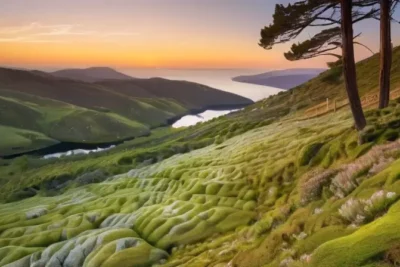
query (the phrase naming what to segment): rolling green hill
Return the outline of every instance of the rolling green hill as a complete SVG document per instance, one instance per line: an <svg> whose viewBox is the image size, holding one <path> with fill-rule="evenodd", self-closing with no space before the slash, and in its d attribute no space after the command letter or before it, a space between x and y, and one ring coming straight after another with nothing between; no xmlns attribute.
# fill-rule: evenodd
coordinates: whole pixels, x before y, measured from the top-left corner
<svg viewBox="0 0 400 267"><path fill-rule="evenodd" d="M312 119L303 119L304 109L321 101L321 96L331 98L344 95L342 79L334 70L290 91L278 94L232 114L181 130L161 129L154 135L135 139L110 150L91 155L49 160L25 157L0 162L0 237L0 266L97 266L118 267L122 266L275 267L395 267L399 261L400 161L400 99L391 101L390 106L382 110L369 109L365 112L368 123L367 128L359 134L354 128L351 114L347 108ZM375 56L358 64L359 79L362 95L377 89L378 71L376 67L378 58ZM398 70L400 63L399 47L395 49L394 71ZM398 73L393 74L392 87L399 86Z"/></svg>
<svg viewBox="0 0 400 267"><path fill-rule="evenodd" d="M148 134L152 128L167 125L169 120L185 115L196 110L204 110L210 107L217 108L228 108L248 105L253 102L245 98L197 84L187 82L171 81L163 79L144 79L132 81L119 81L115 80L96 83L91 83L55 77L48 74L36 71L32 72L0 68L0 125L11 127L22 130L34 131L39 135L62 142L87 143L102 143L111 142ZM9 149L0 151L0 155L17 154L39 148L33 141Z"/></svg>

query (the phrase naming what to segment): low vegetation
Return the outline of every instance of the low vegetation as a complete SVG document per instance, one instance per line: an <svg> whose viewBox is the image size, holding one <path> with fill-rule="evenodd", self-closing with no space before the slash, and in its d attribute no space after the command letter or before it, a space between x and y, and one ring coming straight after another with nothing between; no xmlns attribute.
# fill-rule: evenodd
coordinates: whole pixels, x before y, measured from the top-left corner
<svg viewBox="0 0 400 267"><path fill-rule="evenodd" d="M89 155L47 160L26 156L11 160L2 160L0 170L0 266L54 266L61 263L65 266L123 266L128 263L139 266L288 266L335 266L347 267L396 266L400 260L399 253L400 237L398 227L400 184L400 144L399 101L392 101L387 109L380 110L372 109L365 112L368 125L360 134L355 130L351 114L346 108L314 119L303 119L303 109L322 100L314 94L322 86L329 88L321 94L330 98L343 94L341 82L331 84L323 78L330 73L325 73L312 81L289 92L284 92L224 117L183 129L159 129L150 136L129 141L111 150ZM358 71L368 73L378 57L360 63ZM376 88L362 85L363 95ZM376 71L369 75L377 77Z"/></svg>

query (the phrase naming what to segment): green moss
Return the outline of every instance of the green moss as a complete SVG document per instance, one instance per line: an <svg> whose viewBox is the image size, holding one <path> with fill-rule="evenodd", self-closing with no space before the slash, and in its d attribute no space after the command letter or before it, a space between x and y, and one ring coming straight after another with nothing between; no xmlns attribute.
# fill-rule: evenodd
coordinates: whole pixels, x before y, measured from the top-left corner
<svg viewBox="0 0 400 267"><path fill-rule="evenodd" d="M298 161L299 166L304 166L309 164L310 162L316 155L323 145L323 143L313 143L304 147L300 153L300 155Z"/></svg>
<svg viewBox="0 0 400 267"><path fill-rule="evenodd" d="M0 265L3 266L12 263L25 257L35 252L41 251L43 249L41 248L30 248L15 246L5 246L7 247L0 248Z"/></svg>
<svg viewBox="0 0 400 267"><path fill-rule="evenodd" d="M2 196L30 188L37 190L37 194L30 199L0 204L0 247L14 247L34 248L41 246L43 250L39 260L45 261L47 253L54 261L63 255L80 263L71 266L123 266L134 263L138 266L158 265L161 259L170 257L165 266L179 266L226 265L230 262L239 266L278 266L285 258L292 257L298 265L302 254L310 254L315 251L316 259L324 259L329 247L344 238L349 238L346 252L332 246L337 261L341 252L345 254L346 262L358 263L350 266L362 266L374 261L382 262L382 254L389 250L354 250L365 259L347 252L361 244L351 239L359 231L364 231L361 245L366 240L367 247L374 247L374 232L393 225L385 222L378 228L370 230L347 228L347 223L338 215L338 208L351 197L371 196L376 190L386 189L400 194L399 166L397 161L374 177L364 171L360 184L346 199L336 199L329 191L330 178L317 191L316 197L301 206L303 174L321 169L340 170L343 164L351 163L378 143L385 142L385 132L397 132L397 127L389 128L388 124L395 119L396 107L392 107L389 114L372 114L374 122L367 134L380 131L380 135L372 142L359 146L357 133L352 127L351 115L346 109L310 120L302 120L294 113L278 121L267 116L279 117L291 110L280 106L289 93L284 92L243 111L180 131L169 130L161 134L127 142L114 150L86 157L57 160L51 162L25 158L10 164L6 163L0 169L0 182ZM63 181L66 176L74 185L52 196L45 195L44 185ZM312 105L315 100L303 87L290 96L297 102L296 107ZM79 184L77 177L99 170L108 178L95 184ZM25 213L43 206L49 213L28 221ZM223 145L214 145L217 134L224 139ZM36 255L21 253L22 257L40 257ZM267 126L262 127L264 120L268 120ZM86 254L80 257L83 247ZM171 257L164 253L169 250Z"/></svg>
<svg viewBox="0 0 400 267"><path fill-rule="evenodd" d="M338 225L336 226L328 226L320 229L305 239L297 242L294 246L295 249L299 255L307 254L311 254L314 250L323 244L331 240L339 238L343 236L347 236L356 230L345 226Z"/></svg>
<svg viewBox="0 0 400 267"><path fill-rule="evenodd" d="M167 257L167 253L157 249L153 248L143 240L136 238L124 238L109 243L98 248L93 252L89 256L85 261L83 266L86 267L105 266L106 267L135 265L133 266L148 266L154 264Z"/></svg>
<svg viewBox="0 0 400 267"><path fill-rule="evenodd" d="M317 248L313 254L311 266L324 266L328 267L333 266L352 266L359 266L388 249L394 244L400 240L400 236L397 230L399 226L398 218L400 210L400 206L396 203L389 211L387 215L367 225L362 227L351 235L330 241Z"/></svg>

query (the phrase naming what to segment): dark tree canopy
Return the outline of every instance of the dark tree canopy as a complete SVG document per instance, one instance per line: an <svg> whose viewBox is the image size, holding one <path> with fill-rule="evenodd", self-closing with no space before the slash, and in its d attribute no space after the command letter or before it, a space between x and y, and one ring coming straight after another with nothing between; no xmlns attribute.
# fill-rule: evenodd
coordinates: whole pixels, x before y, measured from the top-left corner
<svg viewBox="0 0 400 267"><path fill-rule="evenodd" d="M336 0L303 0L295 3L286 5L280 4L276 5L272 23L261 30L261 37L259 45L265 49L271 49L274 45L287 42L297 37L308 27L325 27L329 26L335 28L339 27L341 23L340 14L340 1ZM378 0L353 0L353 10L352 15L354 24L367 18L377 17L379 13ZM317 37L320 44L322 38L333 33L328 30Z"/></svg>
<svg viewBox="0 0 400 267"><path fill-rule="evenodd" d="M334 56L340 59L342 56L331 52L341 47L341 29L342 28L338 27L327 29L322 31L310 39L303 42L297 44L293 44L290 51L284 54L286 59L292 61L303 59L307 59L312 58L319 56L328 56L326 55Z"/></svg>
<svg viewBox="0 0 400 267"><path fill-rule="evenodd" d="M338 66L341 61L342 55L340 54L336 54L334 51L341 48L342 44L341 27L336 27L334 28L326 29L317 34L313 37L308 40L304 41L300 43L295 43L291 46L291 50L285 53L284 54L285 58L290 61L302 60L303 59L308 59L320 56L333 56L338 59L334 65ZM361 46L369 50L373 54L375 53L369 48L363 44L354 40L360 36L360 33L353 38L353 43ZM330 62L327 66L332 67Z"/></svg>
<svg viewBox="0 0 400 267"><path fill-rule="evenodd" d="M335 54L333 51L341 47L341 35L340 26L341 22L340 13L340 1L336 0L303 0L295 3L286 5L278 4L276 5L272 23L261 30L261 37L259 45L265 49L271 49L274 45L287 42L299 36L305 28L316 26L322 27L327 26L332 28L325 29L308 40L292 45L291 50L284 54L285 58L291 61L304 59L308 59L319 56L328 55L337 57L340 61L341 55ZM352 14L353 20L353 24L368 18L379 19L380 0L352 0L353 9ZM400 0L391 0L391 15L393 15L394 11ZM354 41L354 44L360 45L373 52L366 46L358 42ZM354 37L355 39L361 35L359 34ZM394 17L390 18L394 21Z"/></svg>

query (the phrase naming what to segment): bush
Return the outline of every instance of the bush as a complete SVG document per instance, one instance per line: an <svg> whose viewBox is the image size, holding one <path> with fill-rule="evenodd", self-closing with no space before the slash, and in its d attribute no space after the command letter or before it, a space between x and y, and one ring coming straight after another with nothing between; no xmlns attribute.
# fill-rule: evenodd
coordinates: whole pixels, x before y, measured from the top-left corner
<svg viewBox="0 0 400 267"><path fill-rule="evenodd" d="M117 161L118 165L130 165L134 162L133 161L132 157L123 156L125 157L121 157L118 161L118 163Z"/></svg>
<svg viewBox="0 0 400 267"><path fill-rule="evenodd" d="M374 193L370 198L365 200L363 199L360 200L351 198L343 204L339 210L339 214L345 219L350 222L356 225L359 225L365 222L374 220L376 216L380 215L387 210L389 206L395 202L397 198L396 193L392 192L386 192L382 190Z"/></svg>
<svg viewBox="0 0 400 267"><path fill-rule="evenodd" d="M323 82L335 84L339 82L341 78L343 73L343 69L342 66L338 65L335 65L338 63L334 62L331 62L332 65L328 66L331 68L323 77L322 80Z"/></svg>
<svg viewBox="0 0 400 267"><path fill-rule="evenodd" d="M255 230L255 234L259 237L264 234L268 232L272 228L273 224L273 219L269 216L265 216L267 217L263 218L254 225Z"/></svg>
<svg viewBox="0 0 400 267"><path fill-rule="evenodd" d="M342 167L340 172L333 178L331 183L330 190L338 197L342 198L346 196L354 190L359 184L362 180L362 176L366 176L375 165L381 162L384 164L390 164L387 162L391 162L389 158L392 157L392 154L398 152L400 149L400 142L395 142L387 144L376 146L372 148L369 152L362 156L352 163L346 165Z"/></svg>
<svg viewBox="0 0 400 267"><path fill-rule="evenodd" d="M321 197L323 187L328 185L331 179L337 172L336 170L326 170L324 171L319 170L308 173L301 179L305 181L301 184L300 193L301 202L303 205L308 203Z"/></svg>
<svg viewBox="0 0 400 267"><path fill-rule="evenodd" d="M395 119L397 120L390 121L388 124L389 128L395 129L400 128L400 119Z"/></svg>
<svg viewBox="0 0 400 267"><path fill-rule="evenodd" d="M383 135L383 139L389 141L395 141L399 136L399 132L394 130L387 130Z"/></svg>
<svg viewBox="0 0 400 267"><path fill-rule="evenodd" d="M76 178L76 182L81 185L84 185L94 183L98 183L104 181L107 177L105 173L100 170L97 170L92 172L86 173Z"/></svg>
<svg viewBox="0 0 400 267"><path fill-rule="evenodd" d="M313 143L315 144L306 145L308 146L304 147L300 153L299 161L298 162L300 166L303 166L308 165L312 158L316 155L323 145L323 143Z"/></svg>
<svg viewBox="0 0 400 267"><path fill-rule="evenodd" d="M214 144L218 145L223 143L224 142L224 138L221 136L219 135L215 137L215 139Z"/></svg>
<svg viewBox="0 0 400 267"><path fill-rule="evenodd" d="M365 208L364 208L370 220L374 219L375 216L380 214L381 212L386 211L389 206L397 199L396 193L392 192L386 192L382 190L380 190L372 195L369 199L365 201Z"/></svg>
<svg viewBox="0 0 400 267"><path fill-rule="evenodd" d="M346 220L351 223L358 225L362 224L365 221L366 217L366 213L364 209L365 205L363 201L351 198L343 204L340 208L339 210L339 214Z"/></svg>

